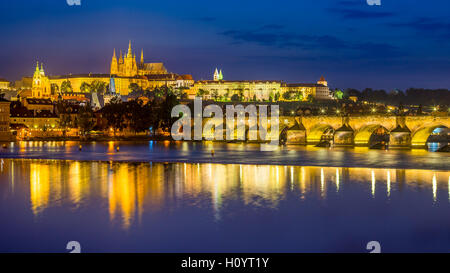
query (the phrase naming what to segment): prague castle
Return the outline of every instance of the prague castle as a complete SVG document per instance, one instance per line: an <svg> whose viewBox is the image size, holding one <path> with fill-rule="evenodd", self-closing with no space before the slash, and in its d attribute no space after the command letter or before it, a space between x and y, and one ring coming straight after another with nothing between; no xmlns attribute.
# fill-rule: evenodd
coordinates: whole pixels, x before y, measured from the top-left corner
<svg viewBox="0 0 450 273"><path fill-rule="evenodd" d="M131 41L130 41L127 53L125 57L122 56L122 50L119 57L117 60L115 48L113 55L111 63L110 74L115 75L121 77L135 77L139 75L141 76L158 74L161 75L168 73L163 63L145 63L143 49L141 52L140 62L138 65L136 62L136 55L132 52Z"/></svg>
<svg viewBox="0 0 450 273"><path fill-rule="evenodd" d="M323 100L332 99L327 81L322 76L317 83L287 83L280 81L232 81L224 80L222 69L215 69L212 80L206 81L194 81L191 75L180 75L168 72L163 63L144 63L144 50L141 50L140 59L138 63L130 41L125 56L120 49L119 59L114 48L110 65L109 74L87 74L51 76L46 75L43 64L37 64L32 80L31 94L32 98L51 98L80 96L84 98L84 94L92 92L90 86L95 86L101 84L105 86L105 90L125 97L131 92L130 87L134 84L145 90L151 90L164 86L183 89L189 99L193 98L199 94L208 99L230 100L233 95L238 95L241 100L248 101L307 100L313 98Z"/></svg>
<svg viewBox="0 0 450 273"><path fill-rule="evenodd" d="M141 53L140 63L136 63L136 56L132 50L131 41L125 56L123 56L121 51L118 60L114 49L109 74L75 74L52 76L45 75L43 63L39 69L39 63L34 73L32 83L32 98L54 98L63 93L62 87L64 82L70 82L71 94L82 94L90 91L82 88L83 85L90 85L94 82L99 82L108 87L107 89L121 95L126 96L131 92L130 88L130 84L135 83L143 89L154 89L162 86L181 87L190 87L193 83L193 78L189 75L179 75L174 73L168 72L163 63L145 63L144 58L143 49ZM112 83L114 87L112 91L110 87Z"/></svg>

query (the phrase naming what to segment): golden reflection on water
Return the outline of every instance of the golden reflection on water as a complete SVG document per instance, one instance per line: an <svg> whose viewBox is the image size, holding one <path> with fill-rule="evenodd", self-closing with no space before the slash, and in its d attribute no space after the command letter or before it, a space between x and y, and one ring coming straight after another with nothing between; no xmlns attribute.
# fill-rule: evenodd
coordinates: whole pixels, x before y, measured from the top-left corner
<svg viewBox="0 0 450 273"><path fill-rule="evenodd" d="M124 229L129 229L135 222L140 223L144 212L159 211L185 205L210 208L216 220L220 220L224 202L232 200L248 205L275 209L289 196L300 200L315 199L327 200L332 196L343 195L357 187L371 199L391 199L397 197L396 193L408 188L423 189L422 193L429 196L430 200L435 204L444 193L446 202L450 202L450 172L425 170L312 167L296 166L204 164L181 163L177 164L157 163L134 163L90 162L47 160L9 160L5 159L0 177L0 186L8 184L11 192L29 192L30 208L34 216L39 216L48 208L60 206L76 209L93 205L94 200L106 211L111 222L120 224Z"/></svg>

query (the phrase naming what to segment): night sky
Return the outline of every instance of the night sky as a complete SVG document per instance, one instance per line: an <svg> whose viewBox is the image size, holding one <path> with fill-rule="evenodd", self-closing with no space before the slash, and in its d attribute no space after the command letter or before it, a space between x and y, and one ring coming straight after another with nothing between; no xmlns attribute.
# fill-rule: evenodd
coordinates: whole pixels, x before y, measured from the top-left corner
<svg viewBox="0 0 450 273"><path fill-rule="evenodd" d="M36 61L44 62L46 73L54 75L73 73L108 73L113 50L126 50L129 40L133 40L133 48L139 61L140 49L144 49L146 62L164 62L169 71L182 74L191 73L196 80L211 79L215 67L222 68L225 80L281 80L289 82L316 82L323 73L332 88L382 88L387 89L415 87L434 88L450 88L450 0L421 1L417 0L381 0L382 6L368 6L365 0L289 0L243 0L213 1L198 0L192 1L82 0L81 6L68 6L65 0L1 0L0 7L0 77L12 81L33 73Z"/></svg>

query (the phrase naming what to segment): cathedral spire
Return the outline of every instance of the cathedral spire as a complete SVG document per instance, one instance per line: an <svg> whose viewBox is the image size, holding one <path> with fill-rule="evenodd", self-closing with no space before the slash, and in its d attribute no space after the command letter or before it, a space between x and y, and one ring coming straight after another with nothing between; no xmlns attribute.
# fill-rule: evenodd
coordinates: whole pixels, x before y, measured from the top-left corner
<svg viewBox="0 0 450 273"><path fill-rule="evenodd" d="M113 60L118 58L116 56L116 51L114 47L113 56Z"/></svg>
<svg viewBox="0 0 450 273"><path fill-rule="evenodd" d="M144 57L143 48L141 51L141 56L140 63L141 65L144 64Z"/></svg>
<svg viewBox="0 0 450 273"><path fill-rule="evenodd" d="M40 71L41 75L43 75L44 77L45 74L43 66L43 63L41 63L41 66Z"/></svg>
<svg viewBox="0 0 450 273"><path fill-rule="evenodd" d="M37 60L36 69L35 71L37 72L40 72L39 67L39 63Z"/></svg>
<svg viewBox="0 0 450 273"><path fill-rule="evenodd" d="M132 56L131 39L129 42L129 44L127 56L129 58L133 57Z"/></svg>

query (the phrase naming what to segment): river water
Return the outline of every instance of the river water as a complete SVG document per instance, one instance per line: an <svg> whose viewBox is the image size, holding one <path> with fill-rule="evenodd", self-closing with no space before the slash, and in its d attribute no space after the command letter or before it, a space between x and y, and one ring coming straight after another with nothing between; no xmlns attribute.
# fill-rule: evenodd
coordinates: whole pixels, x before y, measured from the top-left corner
<svg viewBox="0 0 450 273"><path fill-rule="evenodd" d="M367 148L318 148L311 146L301 146L293 145L279 148L274 151L262 152L259 144L216 143L210 142L181 142L161 141L139 142L95 142L81 143L82 147L80 152L79 142L46 142L37 141L33 142L26 142L10 143L5 150L0 148L0 157L5 158L63 159L70 160L153 162L171 162L194 163L254 164L345 167L392 168L419 169L450 170L450 153L444 153L430 152L424 149L410 150L371 150ZM210 153L214 149L214 158Z"/></svg>
<svg viewBox="0 0 450 273"><path fill-rule="evenodd" d="M360 149L325 149L289 146L273 152L259 152L259 145L156 142L134 143L83 143L81 152L77 142L13 143L1 152L0 185L0 252L67 252L66 245L68 241L79 241L83 252L368 252L365 245L370 241L380 241L382 252L448 252L450 248L450 183L449 155L422 151L375 151ZM215 149L215 156L211 156L211 149Z"/></svg>

